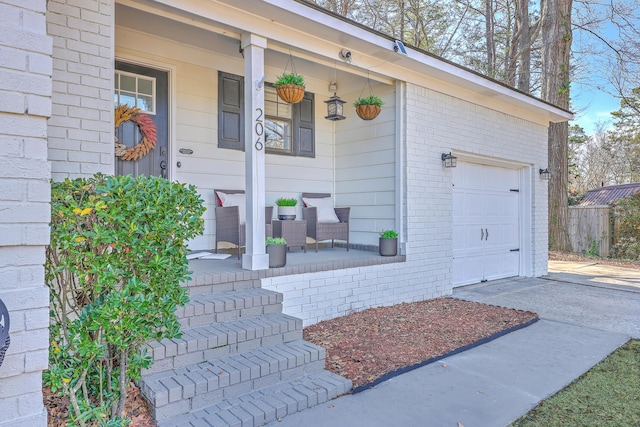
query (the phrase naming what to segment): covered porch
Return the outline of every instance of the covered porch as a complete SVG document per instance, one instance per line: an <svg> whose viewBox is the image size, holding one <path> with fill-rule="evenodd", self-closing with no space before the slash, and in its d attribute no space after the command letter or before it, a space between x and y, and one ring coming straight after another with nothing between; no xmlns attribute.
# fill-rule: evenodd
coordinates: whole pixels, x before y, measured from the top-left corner
<svg viewBox="0 0 640 427"><path fill-rule="evenodd" d="M167 127L166 172L168 178L196 186L206 206L204 235L189 242L191 250L208 250L216 246L215 189L236 189L246 191L246 250L239 265L236 259L209 262L214 269L265 270L267 261L264 245L264 206L272 206L278 198L294 198L298 201L297 218L302 220L302 193L330 193L335 207L350 207L349 231L350 251L338 251L343 263L352 257L353 248L378 246L378 232L386 228L399 231L401 254L404 246L402 205L400 109L401 84L381 73L379 66L398 55L391 50L364 55L360 49L347 59L340 52L353 46L363 47L363 41L343 33L323 22L326 18L324 12L309 18L303 34L299 24L287 26L287 11L274 4L265 4L229 2L210 2L193 10L190 5L124 1L115 4L115 60L128 73L126 66L137 66L167 73ZM311 115L304 139L296 124L297 107L291 106L291 141L269 145L263 131L272 123L286 122L273 107L271 84L285 71L291 71L292 63L297 73L304 76ZM363 121L357 117L352 104L361 95L368 96L370 91L384 100L383 112L373 121ZM311 251L296 265L298 253L290 252L286 267L338 265ZM346 102L344 109L345 121L326 121L327 109L325 101L335 93ZM228 88L224 83L236 79L240 84L235 115L229 116L225 98ZM377 253L364 251L363 258L380 259Z"/></svg>
<svg viewBox="0 0 640 427"><path fill-rule="evenodd" d="M374 247L368 247L353 248L348 252L343 248L320 247L317 253L312 250L305 253L300 249L287 251L287 263L285 267L250 271L242 268L242 262L233 255L225 259L194 259L189 261L189 270L192 271L191 280L185 283L186 287L191 289L195 293L209 292L208 285L219 287L226 283L259 281L263 279L331 271L345 269L372 266L379 266L406 261L405 255L389 256L380 256Z"/></svg>

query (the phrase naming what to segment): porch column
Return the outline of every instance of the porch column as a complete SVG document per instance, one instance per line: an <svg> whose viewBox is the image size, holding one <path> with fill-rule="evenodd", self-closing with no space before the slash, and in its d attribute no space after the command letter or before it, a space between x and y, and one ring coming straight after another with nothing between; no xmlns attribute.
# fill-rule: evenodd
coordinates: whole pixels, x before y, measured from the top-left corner
<svg viewBox="0 0 640 427"><path fill-rule="evenodd" d="M266 39L251 33L243 33L241 39L241 46L244 52L245 133L245 163L246 195L246 251L242 259L242 268L249 270L259 270L268 268L268 256L265 252L265 173L264 98L264 50L267 45Z"/></svg>

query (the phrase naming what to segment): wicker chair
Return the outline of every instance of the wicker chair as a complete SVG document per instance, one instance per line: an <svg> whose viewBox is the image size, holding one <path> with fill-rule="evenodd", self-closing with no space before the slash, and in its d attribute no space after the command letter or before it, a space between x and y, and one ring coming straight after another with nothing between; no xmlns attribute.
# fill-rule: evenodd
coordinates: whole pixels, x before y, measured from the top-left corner
<svg viewBox="0 0 640 427"><path fill-rule="evenodd" d="M220 205L220 200L215 192L218 191L229 194L244 194L245 190L227 190L220 189L214 190L216 225L216 240L214 253L218 253L218 246L219 242L228 242L238 246L238 259L240 259L241 247L246 245L246 224L240 224L239 206L230 206L224 207ZM265 206L265 233L267 237L272 237L272 226L273 206Z"/></svg>
<svg viewBox="0 0 640 427"><path fill-rule="evenodd" d="M350 207L334 208L336 215L340 222L336 223L321 223L317 221L317 208L313 207L303 207L303 219L307 221L307 236L315 239L315 250L318 251L318 241L331 240L333 249L335 240L341 240L346 241L346 249L349 250L349 225ZM302 193L302 198L324 198L331 197L330 193Z"/></svg>

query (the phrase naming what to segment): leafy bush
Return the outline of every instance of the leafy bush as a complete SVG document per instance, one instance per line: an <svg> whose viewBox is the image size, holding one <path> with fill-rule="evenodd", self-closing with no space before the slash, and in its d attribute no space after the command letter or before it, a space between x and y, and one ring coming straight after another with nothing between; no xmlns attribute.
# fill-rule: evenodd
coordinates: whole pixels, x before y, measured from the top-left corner
<svg viewBox="0 0 640 427"><path fill-rule="evenodd" d="M385 230L381 231L379 235L380 235L381 238L396 238L398 237L398 233L394 230L390 229L389 230Z"/></svg>
<svg viewBox="0 0 640 427"><path fill-rule="evenodd" d="M272 237L267 237L265 241L265 245L285 245L286 243L285 239L284 238Z"/></svg>
<svg viewBox="0 0 640 427"><path fill-rule="evenodd" d="M614 217L616 220L616 236L615 243L611 249L611 256L616 258L635 259L640 259L640 194L636 194L625 198L619 201L614 208Z"/></svg>
<svg viewBox="0 0 640 427"><path fill-rule="evenodd" d="M367 97L361 97L357 99L354 103L355 108L356 107L360 105L374 105L382 107L384 103L381 98L378 97L374 95L371 95Z"/></svg>
<svg viewBox="0 0 640 427"><path fill-rule="evenodd" d="M278 86L287 84L291 84L305 87L304 77L295 73L284 73L279 76L273 86Z"/></svg>
<svg viewBox="0 0 640 427"><path fill-rule="evenodd" d="M185 240L202 233L204 207L194 188L155 177L108 176L98 175L88 179L84 178L52 183L51 243L46 252L46 279L51 294L50 369L45 374L45 381L53 390L69 397L71 404L69 424L82 426L98 423L102 425L125 425L129 422L122 417L128 385L141 377L141 369L151 366L151 359L141 349L147 340L179 337L180 327L174 310L188 301L187 292L179 284L188 277Z"/></svg>
<svg viewBox="0 0 640 427"><path fill-rule="evenodd" d="M277 206L296 206L297 204L297 199L293 198L280 198L275 201Z"/></svg>

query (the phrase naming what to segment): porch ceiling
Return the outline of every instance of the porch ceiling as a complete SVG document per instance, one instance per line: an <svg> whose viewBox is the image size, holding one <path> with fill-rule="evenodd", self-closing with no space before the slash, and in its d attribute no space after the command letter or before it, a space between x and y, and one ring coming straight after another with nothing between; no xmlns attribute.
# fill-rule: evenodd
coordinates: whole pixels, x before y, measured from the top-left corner
<svg viewBox="0 0 640 427"><path fill-rule="evenodd" d="M572 118L571 113L457 65L446 61L425 52L409 49L408 55L399 55L392 50L393 42L387 37L315 9L308 5L293 0L183 0L179 2L172 0L115 0L120 4L169 18L180 23L220 34L232 40L238 40L242 32L255 32L268 39L269 49L284 52L295 48L294 55L305 59L317 69L317 64L325 65L326 80L331 80L334 66L343 71L366 76L371 70L371 78L389 84L396 79L435 89L454 96L477 101L507 112L529 116L533 113L541 123L548 121L559 122ZM338 54L342 48L349 48L353 53L351 67L338 59ZM160 36L167 37L168 31L163 27ZM132 24L134 29L139 27L139 21Z"/></svg>
<svg viewBox="0 0 640 427"><path fill-rule="evenodd" d="M240 59L239 44L240 31L221 25L215 28L196 24L196 21L186 22L152 13L145 8L137 9L125 4L116 4L116 26L122 27L193 46L197 48L232 57L236 56ZM300 74L317 78L328 82L338 80L339 88L361 88L363 84L363 79L366 75L363 71L347 65L337 59L333 62L321 60L311 52L302 52L298 50L294 51L296 69ZM288 59L287 47L270 41L265 55L265 64L270 66L283 68ZM382 83L391 84L392 80L380 77L375 73L370 73L371 79ZM144 27L139 26L144 21Z"/></svg>

